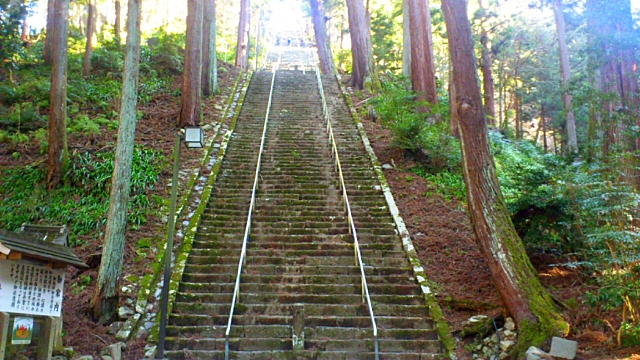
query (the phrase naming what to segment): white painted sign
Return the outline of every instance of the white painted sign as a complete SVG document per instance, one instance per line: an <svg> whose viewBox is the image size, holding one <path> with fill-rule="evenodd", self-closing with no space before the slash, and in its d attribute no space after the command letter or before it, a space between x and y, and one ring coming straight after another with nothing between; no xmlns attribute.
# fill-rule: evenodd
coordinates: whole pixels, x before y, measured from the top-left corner
<svg viewBox="0 0 640 360"><path fill-rule="evenodd" d="M52 269L22 261L6 261L0 260L0 312L6 312L33 315L60 317L61 313L61 308L63 296L64 278L65 273L64 269Z"/></svg>

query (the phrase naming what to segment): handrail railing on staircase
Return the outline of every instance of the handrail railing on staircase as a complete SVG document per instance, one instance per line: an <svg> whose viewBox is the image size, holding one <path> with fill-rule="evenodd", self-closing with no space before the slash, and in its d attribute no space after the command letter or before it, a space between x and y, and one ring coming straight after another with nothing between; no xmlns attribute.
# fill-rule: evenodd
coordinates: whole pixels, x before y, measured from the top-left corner
<svg viewBox="0 0 640 360"><path fill-rule="evenodd" d="M261 165L262 156L264 148L269 118L273 96L276 72L277 72L281 56L280 53L278 61L274 64L269 95L262 135L261 142L256 168L250 203L241 252L239 260L234 290L231 303L229 316L227 326L225 332L225 360L229 360L229 339L231 330L233 315L235 309L235 305L239 298L240 288L240 281L243 266L245 262L249 235L251 228L252 215L255 205L256 193Z"/></svg>
<svg viewBox="0 0 640 360"><path fill-rule="evenodd" d="M354 254L356 266L360 268L362 288L362 296L363 302L366 302L372 325L373 338L374 342L375 359L379 360L378 332L369 292L360 249L356 230L348 197L337 147L332 127L331 117L329 113L325 94L319 69L316 62L315 70L317 79L318 87L322 102L323 117L327 125L327 131L332 148L332 155L335 160L335 165L339 178L341 190L348 218L349 232L353 236L354 244Z"/></svg>

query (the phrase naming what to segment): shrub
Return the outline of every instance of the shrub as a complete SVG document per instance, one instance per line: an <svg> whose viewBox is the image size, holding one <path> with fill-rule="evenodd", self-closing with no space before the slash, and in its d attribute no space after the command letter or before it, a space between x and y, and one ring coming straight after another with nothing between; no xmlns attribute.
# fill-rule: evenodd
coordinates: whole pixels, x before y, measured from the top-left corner
<svg viewBox="0 0 640 360"><path fill-rule="evenodd" d="M78 236L98 231L105 223L109 201L109 187L113 170L113 152L102 152L94 154L86 153L72 157L70 169L66 175L67 183L62 187L47 193L45 184L46 170L44 166L35 167L29 166L18 168L6 169L0 179L0 211L3 215L0 219L0 228L17 229L23 222L58 224L68 224L72 233L72 243L76 244ZM127 222L133 226L142 225L155 202L148 199L147 190L154 186L165 164L165 160L161 154L152 150L136 147L133 154L131 193Z"/></svg>

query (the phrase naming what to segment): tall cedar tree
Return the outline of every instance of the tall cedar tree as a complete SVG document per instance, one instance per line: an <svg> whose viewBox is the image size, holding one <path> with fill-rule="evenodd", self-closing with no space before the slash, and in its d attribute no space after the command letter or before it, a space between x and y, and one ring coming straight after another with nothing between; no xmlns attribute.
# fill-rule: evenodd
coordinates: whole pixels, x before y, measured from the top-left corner
<svg viewBox="0 0 640 360"><path fill-rule="evenodd" d="M555 17L557 30L560 61L562 92L562 98L566 119L566 126L568 142L567 145L569 152L573 153L577 153L578 149L575 118L572 109L572 97L569 93L567 88L570 76L570 70L568 53L566 39L566 34L564 17L562 4L562 0L553 0L553 6Z"/></svg>
<svg viewBox="0 0 640 360"><path fill-rule="evenodd" d="M127 207L129 199L132 162L136 124L136 110L138 89L140 54L140 8L141 0L128 0L128 13L126 23L127 38L126 42L121 103L117 141L112 179L110 198L103 253L95 290L92 300L92 311L94 319L107 324L116 317L118 306L118 292L123 260L127 212Z"/></svg>
<svg viewBox="0 0 640 360"><path fill-rule="evenodd" d="M85 51L83 61L83 76L86 77L90 75L90 69L91 65L90 60L92 48L92 43L93 35L95 31L96 15L96 9L95 0L89 0L87 4L88 12L87 21L86 36Z"/></svg>
<svg viewBox="0 0 640 360"><path fill-rule="evenodd" d="M497 179L494 162L490 152L487 131L477 76L474 48L469 21L467 17L466 0L443 0L442 4L449 41L449 51L453 69L453 80L455 88L454 111L458 112L464 180L466 185L469 210L478 244L487 263L499 293L509 312L514 318L518 326L518 342L515 351L521 354L531 345L538 345L551 335L562 333L566 334L568 327L554 306L553 302L539 281L513 225Z"/></svg>
<svg viewBox="0 0 640 360"><path fill-rule="evenodd" d="M403 42L402 65L402 74L408 78L411 76L411 42L410 31L409 8L409 0L402 0L403 27Z"/></svg>
<svg viewBox="0 0 640 360"><path fill-rule="evenodd" d="M481 70L483 78L483 87L484 109L488 125L493 126L495 125L495 103L494 84L492 68L493 53L489 45L489 38L485 23L487 12L482 0L478 0L479 7L483 17L480 24L481 32L480 36L481 50Z"/></svg>
<svg viewBox="0 0 640 360"><path fill-rule="evenodd" d="M43 51L43 57L45 65L52 65L53 49L53 44L52 46L53 39L53 35L55 7L55 0L48 0L47 5L46 28L46 34Z"/></svg>
<svg viewBox="0 0 640 360"><path fill-rule="evenodd" d="M334 69L333 57L332 55L326 28L326 18L321 0L309 0L314 30L320 63L320 68L323 74L333 74L335 70Z"/></svg>
<svg viewBox="0 0 640 360"><path fill-rule="evenodd" d="M204 96L210 96L218 93L217 65L216 42L215 0L204 0L203 30L202 55L202 87Z"/></svg>
<svg viewBox="0 0 640 360"><path fill-rule="evenodd" d="M437 97L435 73L432 45L430 8L427 0L408 0L409 16L411 52L411 80L414 92L417 94L417 100L424 100L432 104L437 104Z"/></svg>
<svg viewBox="0 0 640 360"><path fill-rule="evenodd" d="M199 124L201 115L202 77L201 73L202 69L202 57L203 13L204 7L203 0L189 0L188 4L187 27L184 68L183 72L180 116L178 125L181 127L190 126L195 126Z"/></svg>
<svg viewBox="0 0 640 360"><path fill-rule="evenodd" d="M120 49L121 45L121 36L120 32L121 24L121 1L119 0L115 0L115 13L114 34L114 40L118 49Z"/></svg>
<svg viewBox="0 0 640 360"><path fill-rule="evenodd" d="M347 0L348 15L349 21L349 31L351 38L352 60L352 75L351 80L352 86L359 89L363 89L366 81L370 83L370 89L374 92L380 89L380 83L374 67L373 50L371 41L370 28L367 13L362 0Z"/></svg>
<svg viewBox="0 0 640 360"><path fill-rule="evenodd" d="M236 49L235 66L243 69L247 69L248 65L248 48L249 44L248 27L249 12L250 0L241 0L241 5L239 17L239 21L237 39Z"/></svg>
<svg viewBox="0 0 640 360"><path fill-rule="evenodd" d="M68 164L68 154L66 124L67 108L66 104L67 96L67 52L69 0L56 0L53 29L53 33L51 38L52 52L52 68L50 98L50 111L48 123L49 137L48 157L47 166L47 187L50 191L59 184L62 178L63 170Z"/></svg>

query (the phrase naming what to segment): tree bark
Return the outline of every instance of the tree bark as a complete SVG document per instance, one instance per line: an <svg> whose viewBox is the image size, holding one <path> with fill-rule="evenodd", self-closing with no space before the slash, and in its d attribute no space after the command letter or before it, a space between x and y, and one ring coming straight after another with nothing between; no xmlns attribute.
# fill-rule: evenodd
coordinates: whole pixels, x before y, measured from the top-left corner
<svg viewBox="0 0 640 360"><path fill-rule="evenodd" d="M482 47L481 50L481 70L483 77L483 94L485 115L487 119L487 124L490 126L495 126L496 122L494 85L492 67L493 54L489 46L488 34L485 27L484 22L481 22L481 29L480 42ZM482 0L477 2L484 13L484 8Z"/></svg>
<svg viewBox="0 0 640 360"><path fill-rule="evenodd" d="M411 53L411 78L413 89L416 92L418 100L426 101L430 104L437 104L437 95L431 35L431 19L429 7L427 0L408 0L409 6ZM426 111L426 108L418 107L422 111Z"/></svg>
<svg viewBox="0 0 640 360"><path fill-rule="evenodd" d="M25 13L22 20L21 27L21 41L23 44L27 44L28 36L28 32L27 13L25 9Z"/></svg>
<svg viewBox="0 0 640 360"><path fill-rule="evenodd" d="M179 121L178 123L180 127L189 126L197 126L200 122L201 113L202 77L201 73L202 69L203 15L203 0L188 0L188 7L187 26L184 69L183 73L181 99L181 109Z"/></svg>
<svg viewBox="0 0 640 360"><path fill-rule="evenodd" d="M349 20L349 27L351 39L352 59L352 73L351 82L353 87L360 89L364 89L366 82L368 88L371 92L375 92L379 90L381 86L376 72L374 67L373 52L370 34L370 29L365 8L362 0L346 0Z"/></svg>
<svg viewBox="0 0 640 360"><path fill-rule="evenodd" d="M316 45L320 62L320 69L323 74L334 74L335 70L328 36L327 37L326 20L324 10L320 0L310 0L310 5L313 24L316 41Z"/></svg>
<svg viewBox="0 0 640 360"><path fill-rule="evenodd" d="M566 41L566 34L564 18L562 7L562 0L554 0L553 5L557 29L560 61L562 95L562 99L566 116L566 123L568 143L567 141L568 149L571 153L577 153L578 149L575 119L572 109L572 97L569 93L567 88L570 76L570 70L567 46Z"/></svg>
<svg viewBox="0 0 640 360"><path fill-rule="evenodd" d="M125 58L119 124L111 188L108 216L105 233L105 238L101 264L92 301L92 311L94 319L104 324L111 322L117 316L118 304L118 291L121 273L125 240L127 209L129 198L132 161L136 124L136 111L139 73L140 53L140 8L141 0L128 0L128 11L126 23L127 39L125 49Z"/></svg>
<svg viewBox="0 0 640 360"><path fill-rule="evenodd" d="M121 46L121 36L120 32L121 26L121 1L119 0L115 0L115 17L114 32L114 36L115 42L118 48L119 50Z"/></svg>
<svg viewBox="0 0 640 360"><path fill-rule="evenodd" d="M52 68L50 98L50 111L48 123L49 133L49 140L47 170L47 188L50 190L56 187L60 182L62 178L63 170L68 165L68 154L66 124L67 107L66 103L67 97L67 52L69 0L55 0L55 10L53 32L51 39L52 53Z"/></svg>
<svg viewBox="0 0 640 360"><path fill-rule="evenodd" d="M53 41L54 27L55 5L55 0L48 0L46 22L46 34L43 51L43 57L45 65L52 65Z"/></svg>
<svg viewBox="0 0 640 360"><path fill-rule="evenodd" d="M474 49L465 0L443 0L442 4L449 41L449 51L453 67L453 81L455 85L455 108L460 118L459 128L460 132L464 179L466 185L469 211L477 241L489 268L501 298L518 325L518 341L515 351L521 356L530 345L538 345L551 335L567 332L568 326L555 308L552 300L539 281L513 225L496 176L495 167L490 151L486 126L477 76Z"/></svg>
<svg viewBox="0 0 640 360"><path fill-rule="evenodd" d="M548 151L548 143L546 127L546 115L544 109L544 105L542 105L541 108L541 121L543 136L543 146L545 155Z"/></svg>
<svg viewBox="0 0 640 360"><path fill-rule="evenodd" d="M219 92L217 74L216 30L215 9L215 0L204 0L203 30L202 55L202 74L203 96L211 96Z"/></svg>
<svg viewBox="0 0 640 360"><path fill-rule="evenodd" d="M409 0L402 0L403 26L403 50L402 59L403 65L402 70L402 74L408 78L412 77L411 76L411 42L410 29Z"/></svg>
<svg viewBox="0 0 640 360"><path fill-rule="evenodd" d="M241 0L241 6L239 18L239 22L237 40L236 51L235 66L243 69L247 69L248 65L248 57L246 56L248 47L248 39L247 35L249 4L250 6L249 0Z"/></svg>
<svg viewBox="0 0 640 360"><path fill-rule="evenodd" d="M90 63L90 59L92 48L92 44L93 34L95 30L95 14L96 10L95 5L95 0L89 0L87 5L88 9L87 21L86 40L85 51L83 61L83 76L85 77L89 76L91 64Z"/></svg>

